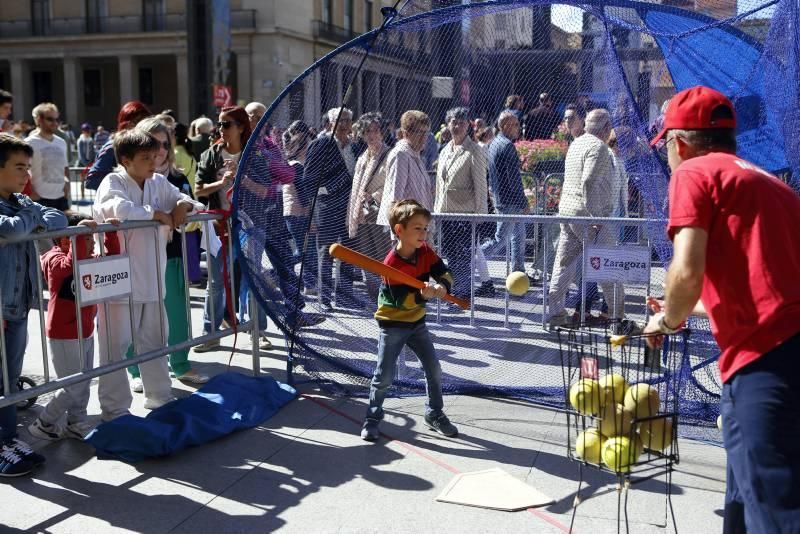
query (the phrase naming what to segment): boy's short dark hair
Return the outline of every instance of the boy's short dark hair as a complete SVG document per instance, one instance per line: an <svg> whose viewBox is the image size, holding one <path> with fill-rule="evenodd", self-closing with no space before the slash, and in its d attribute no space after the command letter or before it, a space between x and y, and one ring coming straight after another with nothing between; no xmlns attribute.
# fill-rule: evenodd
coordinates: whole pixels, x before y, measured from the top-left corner
<svg viewBox="0 0 800 534"><path fill-rule="evenodd" d="M5 90L0 89L0 105L2 105L8 103L13 103L13 95L9 92Z"/></svg>
<svg viewBox="0 0 800 534"><path fill-rule="evenodd" d="M136 128L124 130L116 134L113 141L114 152L118 163L122 164L122 158L132 159L140 152L156 151L160 148L160 143L151 133Z"/></svg>
<svg viewBox="0 0 800 534"><path fill-rule="evenodd" d="M90 220L92 218L82 213L69 210L64 212L68 223L68 227L73 227L77 226L82 221L86 220ZM54 238L52 242L56 245L59 245L62 238Z"/></svg>
<svg viewBox="0 0 800 534"><path fill-rule="evenodd" d="M12 153L21 152L25 153L29 157L33 157L33 148L25 141L17 138L10 134L0 133L0 167L4 167L8 159Z"/></svg>
<svg viewBox="0 0 800 534"><path fill-rule="evenodd" d="M400 224L405 228L410 220L417 215L423 215L430 221L432 217L430 211L424 207L417 201L413 199L405 199L394 202L390 210L389 218L390 226L393 232L395 225Z"/></svg>

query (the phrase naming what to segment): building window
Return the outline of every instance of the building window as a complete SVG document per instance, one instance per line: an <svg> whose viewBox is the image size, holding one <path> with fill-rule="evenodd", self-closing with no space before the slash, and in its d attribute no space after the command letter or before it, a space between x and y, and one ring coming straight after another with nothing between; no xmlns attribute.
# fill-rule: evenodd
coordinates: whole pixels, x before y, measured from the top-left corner
<svg viewBox="0 0 800 534"><path fill-rule="evenodd" d="M31 18L32 28L34 35L44 35L48 33L50 24L50 0L31 0Z"/></svg>
<svg viewBox="0 0 800 534"><path fill-rule="evenodd" d="M83 75L84 99L84 105L88 107L101 107L103 104L102 79L102 71L99 69L85 69Z"/></svg>
<svg viewBox="0 0 800 534"><path fill-rule="evenodd" d="M373 0L365 0L364 5L365 29L365 33L371 30L373 26Z"/></svg>
<svg viewBox="0 0 800 534"><path fill-rule="evenodd" d="M344 27L348 32L352 33L354 28L353 21L353 0L344 0Z"/></svg>
<svg viewBox="0 0 800 534"><path fill-rule="evenodd" d="M86 20L87 32L92 33L98 33L103 31L103 23L108 14L107 0L86 0Z"/></svg>
<svg viewBox="0 0 800 534"><path fill-rule="evenodd" d="M148 67L139 68L139 100L145 104L152 105L154 100L153 73L153 69Z"/></svg>
<svg viewBox="0 0 800 534"><path fill-rule="evenodd" d="M143 0L143 25L144 31L163 31L165 28L165 4L164 0Z"/></svg>
<svg viewBox="0 0 800 534"><path fill-rule="evenodd" d="M333 1L331 0L322 0L322 21L326 24L332 24L332 13L333 7L332 5Z"/></svg>
<svg viewBox="0 0 800 534"><path fill-rule="evenodd" d="M53 72L49 71L33 71L32 73L34 101L38 103L45 102L51 102L54 100L53 95Z"/></svg>

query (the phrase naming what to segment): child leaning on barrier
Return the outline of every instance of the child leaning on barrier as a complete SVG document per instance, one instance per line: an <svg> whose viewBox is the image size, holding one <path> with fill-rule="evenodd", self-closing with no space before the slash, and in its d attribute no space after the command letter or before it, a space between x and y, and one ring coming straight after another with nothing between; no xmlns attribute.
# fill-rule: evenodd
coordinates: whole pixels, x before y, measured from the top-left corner
<svg viewBox="0 0 800 534"><path fill-rule="evenodd" d="M56 238L54 246L41 257L41 264L49 294L46 334L48 347L56 375L60 378L80 373L83 369L92 369L94 361L94 345L93 341L94 321L97 311L97 304L81 307L81 320L82 352L79 337L73 269L74 262L94 257L94 239L91 233L75 236L76 249L72 250L70 237ZM60 389L47 404L37 418L28 428L31 435L39 439L54 440L65 438L83 439L92 428L87 421L87 406L90 395L90 380ZM68 225L96 228L97 223L85 215L67 212ZM119 242L116 232L104 233L106 254L111 255L119 254ZM118 224L117 220L106 221ZM66 414L66 422L61 424Z"/></svg>
<svg viewBox="0 0 800 534"><path fill-rule="evenodd" d="M373 441L379 437L379 424L384 415L382 406L388 389L392 384L398 356L406 345L414 351L422 365L425 375L428 399L424 418L426 425L435 431L448 437L458 436L458 430L444 414L441 381L441 368L425 321L427 300L436 297L441 298L448 294L452 286L453 278L446 265L426 242L431 213L416 201L407 199L394 202L389 213L389 224L398 241L395 247L390 250L383 263L426 282L427 286L421 290L385 279L379 293L377 310L375 314L380 330L376 369L370 386L369 405L361 433L362 440ZM432 277L436 282L428 282Z"/></svg>
<svg viewBox="0 0 800 534"><path fill-rule="evenodd" d="M95 221L100 222L113 218L123 221L158 221L161 226L124 230L120 239L121 253L130 256L131 306L127 297L110 301L99 308L98 322L99 363L103 364L123 360L132 341L138 355L164 348L167 344L168 323L163 301L165 295L166 243L174 228L184 223L188 214L203 206L181 192L162 175L155 173L156 158L161 144L151 133L135 128L118 133L114 139L114 151L121 166L106 176L98 189L93 210ZM98 391L103 420L109 420L128 413L132 398L125 369L100 376ZM139 364L145 395L145 409L154 409L174 400L166 357L159 357Z"/></svg>
<svg viewBox="0 0 800 534"><path fill-rule="evenodd" d="M9 391L5 391L2 378L0 378L0 395L6 395L16 392L18 379L21 373L27 341L28 311L36 299L35 294L38 259L33 241L29 240L0 246L0 296L2 300L3 330L5 345L5 359L0 361L0 370L5 362L7 369ZM60 211L42 206L21 193L28 180L33 150L27 143L7 134L0 134L0 238L21 238L41 230L57 230L67 226L66 218ZM0 408L0 477L11 477L25 475L45 460L43 456L33 451L30 446L17 438L17 412L16 403Z"/></svg>

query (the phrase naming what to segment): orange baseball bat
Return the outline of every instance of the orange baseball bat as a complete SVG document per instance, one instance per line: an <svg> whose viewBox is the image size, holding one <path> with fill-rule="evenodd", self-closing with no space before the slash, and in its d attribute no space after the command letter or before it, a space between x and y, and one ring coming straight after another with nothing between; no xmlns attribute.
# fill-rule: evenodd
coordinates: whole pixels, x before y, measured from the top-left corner
<svg viewBox="0 0 800 534"><path fill-rule="evenodd" d="M426 287L425 283L401 271L353 250L338 243L333 243L329 249L329 254L334 257L375 274L418 289L422 289ZM470 305L469 301L447 294L443 298L448 301L456 304L463 309L469 309Z"/></svg>

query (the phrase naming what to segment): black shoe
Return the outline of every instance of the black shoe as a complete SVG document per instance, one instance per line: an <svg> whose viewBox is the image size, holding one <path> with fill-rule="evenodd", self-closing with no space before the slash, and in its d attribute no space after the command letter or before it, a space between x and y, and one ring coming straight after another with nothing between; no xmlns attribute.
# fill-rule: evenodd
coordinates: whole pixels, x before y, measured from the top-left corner
<svg viewBox="0 0 800 534"><path fill-rule="evenodd" d="M446 415L440 413L440 415L431 417L427 415L425 417L425 422L428 427L438 433L448 437L458 437L458 429L449 420Z"/></svg>
<svg viewBox="0 0 800 534"><path fill-rule="evenodd" d="M20 454L15 451L11 445L6 445L0 448L0 477L17 477L27 475L33 470L34 466L32 462L23 458Z"/></svg>
<svg viewBox="0 0 800 534"><path fill-rule="evenodd" d="M35 467L44 464L46 460L44 456L34 451L29 444L15 437L8 446L10 448L19 455L22 459L30 462Z"/></svg>
<svg viewBox="0 0 800 534"><path fill-rule="evenodd" d="M477 297L493 298L497 295L493 284L491 280L487 280L480 285L474 292L474 296Z"/></svg>
<svg viewBox="0 0 800 534"><path fill-rule="evenodd" d="M380 434L379 428L380 420L376 419L372 419L368 418L363 423L360 435L363 440L372 442L377 440L379 438Z"/></svg>

